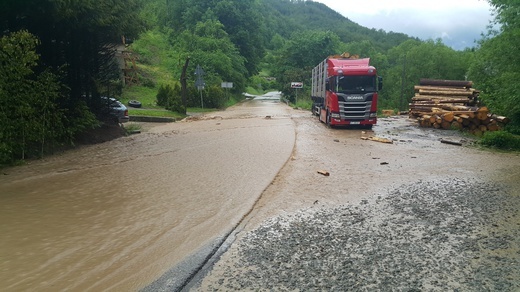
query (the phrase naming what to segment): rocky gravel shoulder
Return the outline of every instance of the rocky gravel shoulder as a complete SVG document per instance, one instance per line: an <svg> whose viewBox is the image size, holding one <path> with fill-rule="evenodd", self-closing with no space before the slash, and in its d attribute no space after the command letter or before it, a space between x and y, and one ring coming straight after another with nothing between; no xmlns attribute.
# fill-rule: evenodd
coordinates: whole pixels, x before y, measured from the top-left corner
<svg viewBox="0 0 520 292"><path fill-rule="evenodd" d="M313 291L317 290L336 291L520 291L520 197L517 192L502 185L471 179L446 178L441 180L419 181L398 187L387 193L373 196L357 205L343 205L333 208L322 208L318 206L270 219L261 226L238 239L215 265L210 273L195 290L200 291Z"/></svg>

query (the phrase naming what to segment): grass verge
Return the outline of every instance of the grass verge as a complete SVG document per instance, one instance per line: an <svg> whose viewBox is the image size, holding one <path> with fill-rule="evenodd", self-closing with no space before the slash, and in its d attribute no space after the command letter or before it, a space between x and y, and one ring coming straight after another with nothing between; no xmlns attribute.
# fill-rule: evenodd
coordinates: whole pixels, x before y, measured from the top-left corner
<svg viewBox="0 0 520 292"><path fill-rule="evenodd" d="M478 142L478 144L484 146L503 150L514 151L520 151L520 136L504 131L497 131L493 132L486 132Z"/></svg>

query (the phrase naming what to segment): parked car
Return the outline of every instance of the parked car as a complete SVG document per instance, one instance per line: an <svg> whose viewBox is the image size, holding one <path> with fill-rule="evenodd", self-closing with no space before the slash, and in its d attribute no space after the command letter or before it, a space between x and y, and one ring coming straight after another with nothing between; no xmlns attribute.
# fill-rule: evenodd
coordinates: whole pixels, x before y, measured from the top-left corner
<svg viewBox="0 0 520 292"><path fill-rule="evenodd" d="M105 102L107 107L107 114L108 114L116 119L118 123L125 123L129 121L129 118L128 111L127 107L116 99L114 98L105 97L101 97L103 102Z"/></svg>

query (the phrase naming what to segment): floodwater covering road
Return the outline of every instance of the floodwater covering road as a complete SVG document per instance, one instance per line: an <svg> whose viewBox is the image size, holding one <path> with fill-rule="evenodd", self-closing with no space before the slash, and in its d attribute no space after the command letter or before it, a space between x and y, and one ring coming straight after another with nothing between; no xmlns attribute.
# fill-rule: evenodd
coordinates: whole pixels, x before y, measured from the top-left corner
<svg viewBox="0 0 520 292"><path fill-rule="evenodd" d="M85 147L18 167L3 170L0 180L0 281L5 291L134 291L142 288L191 255L216 246L223 237L232 230L249 211L291 155L295 140L295 128L289 114L290 108L279 102L279 94L275 93L253 100L249 100L227 110L200 118L144 129L142 134L125 137L101 144Z"/></svg>
<svg viewBox="0 0 520 292"><path fill-rule="evenodd" d="M419 128L415 121L403 116L381 118L371 132L361 129L330 129L309 115L293 115L297 134L296 144L291 158L264 192L252 211L242 222L225 250L194 280L186 291L397 291L517 291L520 286L520 214L520 155L516 153L500 153L471 147L472 138L456 131ZM360 138L374 136L393 140L389 144ZM463 147L441 143L440 139L462 142ZM327 171L328 176L321 175L318 170Z"/></svg>

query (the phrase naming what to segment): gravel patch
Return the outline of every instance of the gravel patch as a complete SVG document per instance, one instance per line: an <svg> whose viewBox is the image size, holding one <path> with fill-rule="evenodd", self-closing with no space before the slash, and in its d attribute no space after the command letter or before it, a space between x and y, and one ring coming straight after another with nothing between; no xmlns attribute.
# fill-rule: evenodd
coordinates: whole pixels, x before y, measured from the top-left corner
<svg viewBox="0 0 520 292"><path fill-rule="evenodd" d="M293 214L273 218L235 243L214 267L209 281L203 282L197 290L218 291L236 290L271 291L439 291L520 291L520 196L509 194L505 187L483 182L450 178L436 181L423 181L399 187L383 195L377 195L357 205L347 205L325 209L316 207Z"/></svg>

